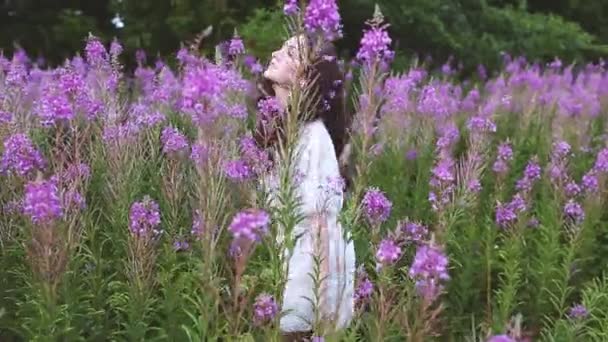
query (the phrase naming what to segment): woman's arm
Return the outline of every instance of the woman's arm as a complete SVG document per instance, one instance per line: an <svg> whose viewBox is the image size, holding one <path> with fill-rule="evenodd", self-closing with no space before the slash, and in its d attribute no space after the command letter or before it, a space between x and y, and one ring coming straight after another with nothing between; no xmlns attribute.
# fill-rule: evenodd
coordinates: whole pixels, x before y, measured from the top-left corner
<svg viewBox="0 0 608 342"><path fill-rule="evenodd" d="M337 299L333 286L329 282L335 272L339 272L337 262L332 255L332 245L335 255L337 247L337 241L333 241L337 235L331 229L337 229L337 217L341 209L343 192L339 180L340 175L338 163L329 134L320 121L309 124L305 139L307 147L302 149L302 154L299 165L302 172L302 179L299 183L299 192L302 196L302 212L305 216L307 229L312 241L312 251L319 262L318 279L321 283L319 290L319 307L322 314L326 316L334 312L332 299Z"/></svg>

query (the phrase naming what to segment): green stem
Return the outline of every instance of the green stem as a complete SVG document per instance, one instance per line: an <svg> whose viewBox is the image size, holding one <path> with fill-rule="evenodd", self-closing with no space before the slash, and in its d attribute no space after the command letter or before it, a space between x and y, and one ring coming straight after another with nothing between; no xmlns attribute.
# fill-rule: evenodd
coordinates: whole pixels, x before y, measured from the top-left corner
<svg viewBox="0 0 608 342"><path fill-rule="evenodd" d="M521 284L522 272L521 268L522 248L522 238L518 227L512 227L513 231L510 232L509 236L503 245L504 249L500 255L501 260L503 264L503 272L500 278L500 289L497 296L497 311L498 315L495 320L495 325L504 325L508 321L511 314L517 306L516 300L518 291Z"/></svg>

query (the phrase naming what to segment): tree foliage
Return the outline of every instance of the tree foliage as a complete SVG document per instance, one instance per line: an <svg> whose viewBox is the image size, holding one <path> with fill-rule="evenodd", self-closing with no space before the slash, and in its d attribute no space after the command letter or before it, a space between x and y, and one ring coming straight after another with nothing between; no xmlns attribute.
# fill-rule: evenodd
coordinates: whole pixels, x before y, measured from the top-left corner
<svg viewBox="0 0 608 342"><path fill-rule="evenodd" d="M17 43L31 54L43 56L53 63L59 63L68 55L82 46L83 40L89 32L108 40L116 37L123 42L132 64L134 49L143 49L153 56L157 54L166 57L176 52L182 42L192 39L210 25L214 28L201 47L211 53L215 44L230 37L236 28L246 40L251 53L265 59L282 38L282 1L258 0L181 0L163 1L103 0L91 2L68 0L41 2L30 0L8 0L1 4L0 45L8 54ZM567 61L597 58L608 53L608 17L600 14L608 10L608 4L597 2L590 4L575 0L546 1L484 0L379 0L378 3L391 25L390 31L399 58L407 58L432 56L435 63L443 63L451 56L463 63L464 70L474 70L478 63L494 69L501 61L501 53L526 56L531 59L549 60L557 56ZM339 46L344 55L354 56L360 40L365 20L371 16L375 2L370 0L345 0L340 2L345 34ZM121 17L125 26L119 29L111 23L116 14Z"/></svg>

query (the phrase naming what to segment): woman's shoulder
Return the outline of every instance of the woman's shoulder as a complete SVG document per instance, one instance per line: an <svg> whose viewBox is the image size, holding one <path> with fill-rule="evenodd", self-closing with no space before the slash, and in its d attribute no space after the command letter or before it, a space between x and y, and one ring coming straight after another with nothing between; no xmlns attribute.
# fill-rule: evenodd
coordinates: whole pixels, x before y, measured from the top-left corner
<svg viewBox="0 0 608 342"><path fill-rule="evenodd" d="M316 160L323 160L323 163L331 163L326 166L332 168L337 167L337 159L335 155L333 143L330 134L322 120L315 120L306 123L303 128L302 136L300 138L300 145L307 154L309 158Z"/></svg>
<svg viewBox="0 0 608 342"><path fill-rule="evenodd" d="M333 144L328 130L327 128L321 119L316 119L305 123L303 129L302 133L305 139L309 140L311 143L320 144L321 146L330 147L329 143L333 149Z"/></svg>

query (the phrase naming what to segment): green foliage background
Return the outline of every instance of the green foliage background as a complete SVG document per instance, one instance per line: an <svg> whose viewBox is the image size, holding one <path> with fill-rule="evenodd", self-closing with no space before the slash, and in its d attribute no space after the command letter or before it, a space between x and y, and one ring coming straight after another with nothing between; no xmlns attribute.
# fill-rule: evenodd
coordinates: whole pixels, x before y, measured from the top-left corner
<svg viewBox="0 0 608 342"><path fill-rule="evenodd" d="M88 1L62 0L54 1L8 0L0 4L0 46L9 54L16 43L35 56L44 56L49 62L59 63L72 52L80 49L88 31L107 40L117 37L125 44L130 57L129 63L133 63L133 50L143 48L151 55L171 56L179 47L181 42L190 40L209 26L213 25L213 32L203 47L210 52L215 44L231 36L236 27L246 39L251 52L264 59L281 39L282 1L258 0L110 0ZM451 56L463 63L463 71L473 71L480 62L494 70L501 61L501 52L547 61L557 56L566 61L594 60L608 54L608 1L586 2L571 0L543 0L525 1L503 0L377 0L391 25L391 34L403 65L413 58L431 56L436 65L442 64ZM339 45L344 56L354 56L361 36L365 20L372 15L375 2L370 0L339 0L346 35ZM116 29L110 21L118 13L126 25L121 29Z"/></svg>

